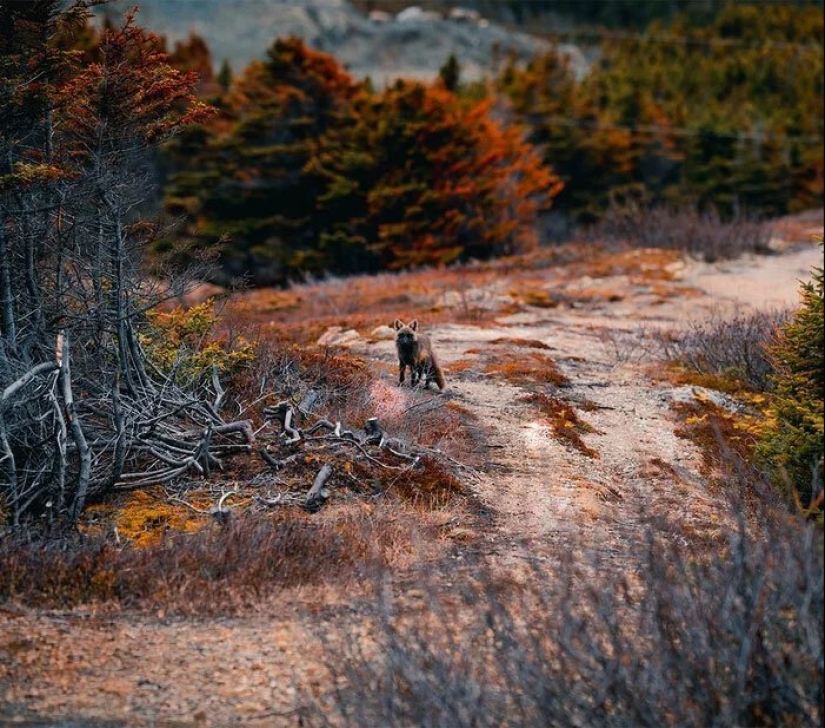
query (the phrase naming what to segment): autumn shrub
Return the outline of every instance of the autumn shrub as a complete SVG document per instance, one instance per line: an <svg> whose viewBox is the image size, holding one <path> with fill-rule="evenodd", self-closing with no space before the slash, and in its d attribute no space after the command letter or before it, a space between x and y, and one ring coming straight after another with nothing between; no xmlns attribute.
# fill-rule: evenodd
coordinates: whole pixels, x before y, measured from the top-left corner
<svg viewBox="0 0 825 728"><path fill-rule="evenodd" d="M229 376L237 373L254 360L255 353L252 344L243 338L230 342L218 340L215 335L219 317L215 309L214 301L210 299L201 304L186 308L178 307L170 311L155 309L148 311L149 329L141 335L141 343L151 362L165 374L182 383L196 381L214 370L218 375Z"/></svg>
<svg viewBox="0 0 825 728"><path fill-rule="evenodd" d="M823 268L816 268L812 280L804 284L801 291L801 306L781 329L778 339L769 349L770 360L775 370L771 378L775 390L771 411L771 420L765 429L759 454L771 470L780 489L789 494L797 494L805 508L823 491L823 400L825 396L825 366L823 359L825 318L823 300ZM819 510L823 509L820 497Z"/></svg>
<svg viewBox="0 0 825 728"><path fill-rule="evenodd" d="M820 725L823 717L823 538L808 525L767 508L752 526L739 505L728 513L734 529L709 552L658 529L655 523L638 536L633 570L620 569L607 557L569 557L553 567L537 559L521 582L497 575L482 564L474 564L470 572L451 573L448 587L425 577L415 586L426 595L422 608L411 607L400 589L397 601L386 581L379 581L374 619L357 632L319 635L326 647L330 680L302 697L302 716L306 725L483 726L764 726L789 728Z"/></svg>
<svg viewBox="0 0 825 728"><path fill-rule="evenodd" d="M611 205L599 222L587 229L587 237L595 241L611 244L645 248L661 248L679 250L709 262L737 257L746 253L768 253L772 230L769 224L746 219L737 218L726 220L713 208L701 213L693 208L674 209L663 207L647 208L631 205L623 208Z"/></svg>
<svg viewBox="0 0 825 728"><path fill-rule="evenodd" d="M729 316L716 309L708 319L691 321L685 329L658 336L665 357L688 371L705 378L695 381L719 389L744 388L763 393L772 388L772 376L774 369L768 351L782 326L788 322L791 314L786 310L773 310L750 312L738 309Z"/></svg>

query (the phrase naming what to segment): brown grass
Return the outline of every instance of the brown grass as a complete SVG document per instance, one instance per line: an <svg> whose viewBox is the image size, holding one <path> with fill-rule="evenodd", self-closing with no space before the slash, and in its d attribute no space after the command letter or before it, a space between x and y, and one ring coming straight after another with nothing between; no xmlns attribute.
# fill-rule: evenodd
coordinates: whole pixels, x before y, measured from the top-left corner
<svg viewBox="0 0 825 728"><path fill-rule="evenodd" d="M390 498L397 499L421 511L429 511L443 509L449 507L465 507L473 505L473 498L468 488L464 485L440 463L431 458L423 458L415 472L385 476L382 486Z"/></svg>
<svg viewBox="0 0 825 728"><path fill-rule="evenodd" d="M546 290L542 289L529 289L520 291L512 291L511 294L517 301L525 305L543 309L550 309L557 308L562 301L562 299Z"/></svg>
<svg viewBox="0 0 825 728"><path fill-rule="evenodd" d="M521 400L538 408L556 439L572 447L581 453L593 459L599 459L600 456L598 452L584 443L581 435L596 433L596 429L581 419L569 403L543 394L532 394L523 398Z"/></svg>
<svg viewBox="0 0 825 728"><path fill-rule="evenodd" d="M502 311L503 302L499 305L489 293L497 275L492 264L482 266L418 271L408 273L361 276L297 285L287 291L264 289L235 294L228 305L227 317L246 326L259 328L262 338L276 337L302 344L313 343L329 327L340 326L366 332L387 324L397 318L419 317L431 323L463 321L482 322Z"/></svg>
<svg viewBox="0 0 825 728"><path fill-rule="evenodd" d="M353 508L344 506L311 516L298 509L285 507L266 513L241 513L222 526L206 516L198 533L167 532L160 539L142 544L117 542L111 535L81 536L34 542L7 535L0 543L0 602L64 609L92 605L104 605L143 612L162 611L169 615L209 615L241 613L257 607L266 599L286 589L323 584L347 588L378 568L405 567L433 555L440 524L430 524L413 508L405 507L396 493L394 501ZM434 500L442 486L433 480L424 482Z"/></svg>

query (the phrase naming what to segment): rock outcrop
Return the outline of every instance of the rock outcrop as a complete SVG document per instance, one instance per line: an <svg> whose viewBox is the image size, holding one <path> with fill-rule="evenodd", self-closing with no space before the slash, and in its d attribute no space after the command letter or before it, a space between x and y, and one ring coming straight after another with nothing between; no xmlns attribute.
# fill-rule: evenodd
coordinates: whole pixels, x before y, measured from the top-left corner
<svg viewBox="0 0 825 728"><path fill-rule="evenodd" d="M300 36L313 48L333 54L357 77L370 77L379 88L399 77L431 80L452 53L462 66L462 78L470 82L491 74L511 57L524 61L553 47L549 42L488 21L472 11L453 10L445 16L410 7L394 15L374 12L369 18L344 0L163 0L142 0L138 22L175 42L195 31L207 41L217 66L226 58L237 73L252 60L262 57L276 37ZM587 61L579 49L571 45L561 45L558 50L569 57L577 74L586 74ZM118 0L98 12L117 16L133 6L135 0Z"/></svg>

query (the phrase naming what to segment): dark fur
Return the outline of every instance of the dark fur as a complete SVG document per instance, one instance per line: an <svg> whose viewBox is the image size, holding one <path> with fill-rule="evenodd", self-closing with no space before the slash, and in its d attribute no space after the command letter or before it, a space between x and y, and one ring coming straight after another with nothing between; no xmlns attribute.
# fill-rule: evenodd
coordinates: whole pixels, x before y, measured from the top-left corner
<svg viewBox="0 0 825 728"><path fill-rule="evenodd" d="M418 332L418 323L415 319L409 325L397 319L392 326L396 331L396 344L399 360L399 384L403 385L405 381L405 371L409 367L411 374L411 384L414 388L422 379L427 389L433 380L440 390L444 390L446 383L444 375L433 350L429 337Z"/></svg>

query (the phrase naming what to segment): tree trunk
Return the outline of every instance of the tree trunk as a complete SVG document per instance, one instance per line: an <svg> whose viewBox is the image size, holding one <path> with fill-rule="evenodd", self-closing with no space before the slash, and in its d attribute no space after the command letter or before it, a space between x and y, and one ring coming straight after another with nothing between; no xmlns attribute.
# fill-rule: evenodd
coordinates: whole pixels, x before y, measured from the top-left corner
<svg viewBox="0 0 825 728"><path fill-rule="evenodd" d="M0 210L0 322L2 322L2 336L4 344L12 350L16 349L17 343L17 337L14 307L14 293L12 288L11 269L11 252L8 247L5 227L6 223L5 212Z"/></svg>
<svg viewBox="0 0 825 728"><path fill-rule="evenodd" d="M75 522L85 506L91 475L91 452L75 408L74 395L72 390L70 342L69 333L65 332L63 340L63 358L60 371L61 386L66 415L78 453L79 465L75 495L69 513L70 521Z"/></svg>

